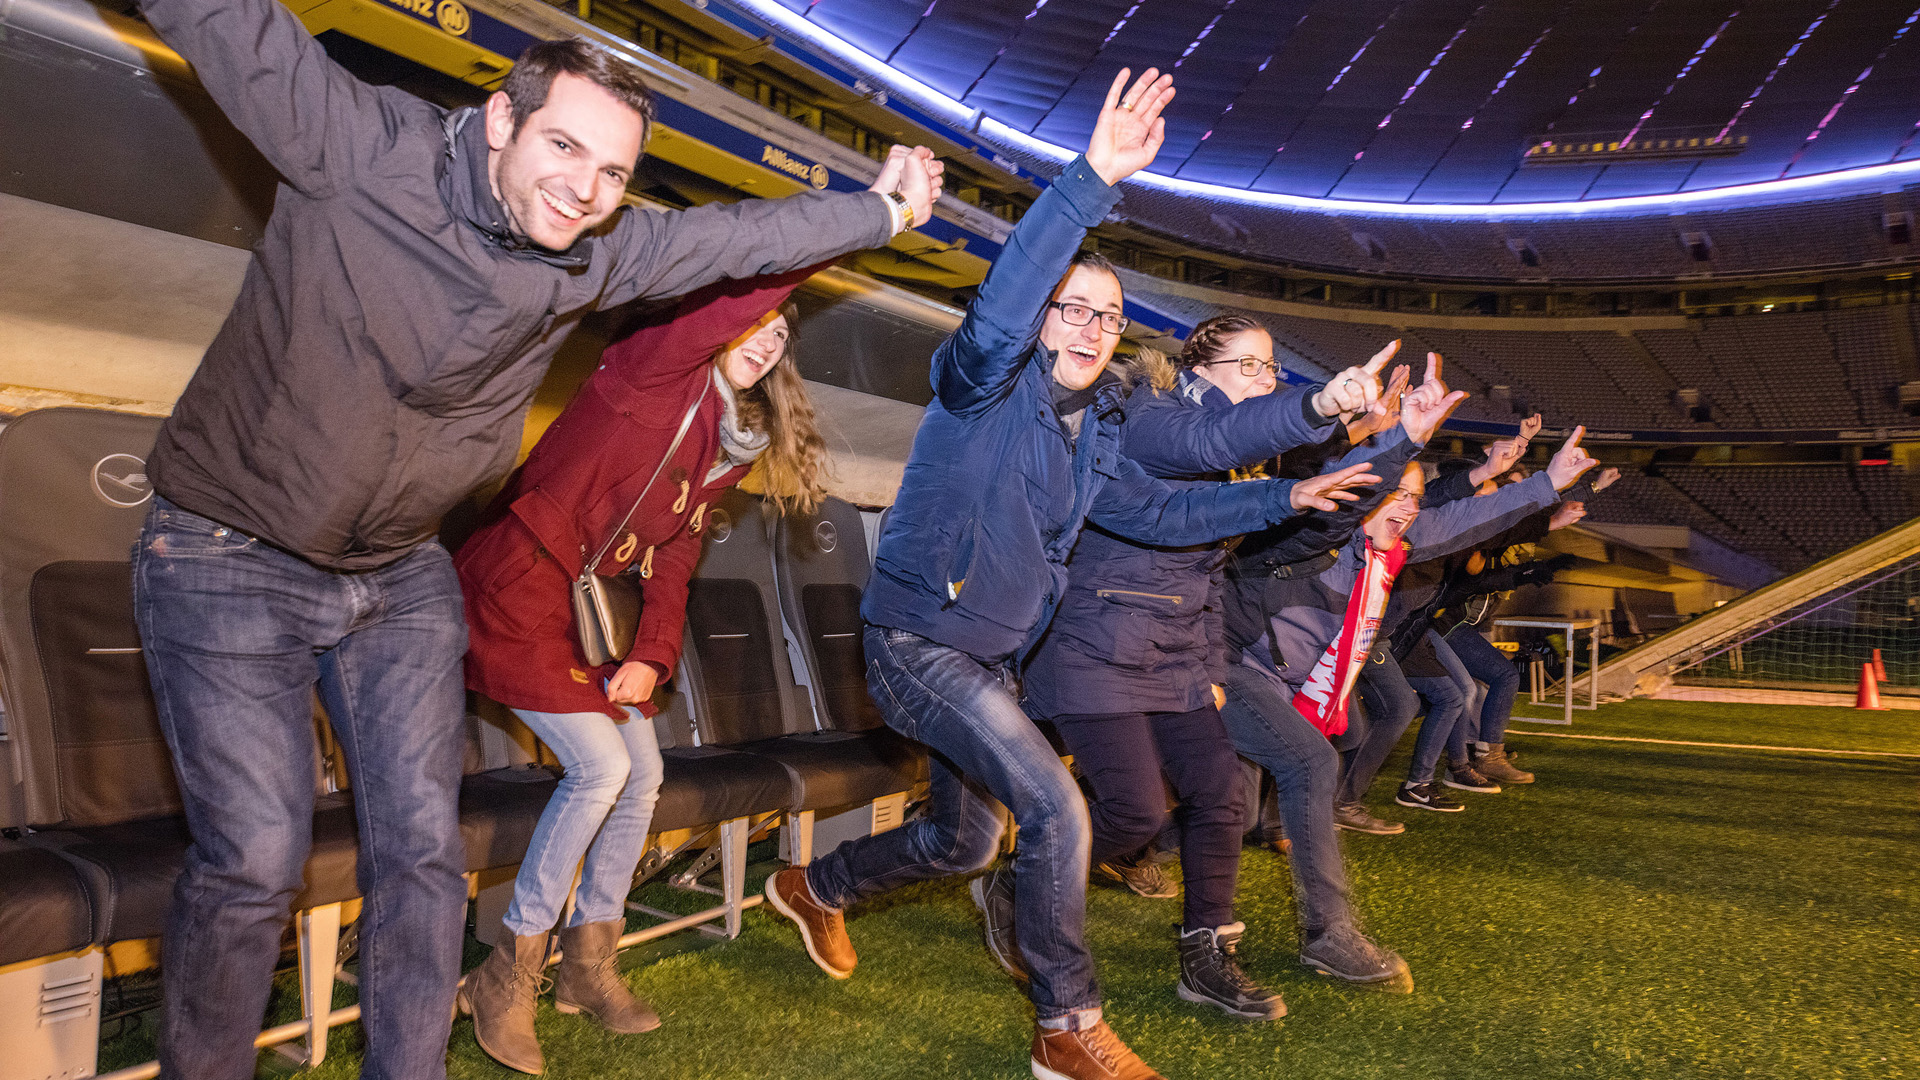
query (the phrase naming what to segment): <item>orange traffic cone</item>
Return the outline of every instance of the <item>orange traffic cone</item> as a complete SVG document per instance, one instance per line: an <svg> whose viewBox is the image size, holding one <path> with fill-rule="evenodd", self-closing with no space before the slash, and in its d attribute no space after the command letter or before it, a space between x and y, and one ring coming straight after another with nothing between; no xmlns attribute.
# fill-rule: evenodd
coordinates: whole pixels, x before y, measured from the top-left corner
<svg viewBox="0 0 1920 1080"><path fill-rule="evenodd" d="M1883 711L1888 707L1881 705L1872 663L1863 663L1856 699L1856 709Z"/></svg>
<svg viewBox="0 0 1920 1080"><path fill-rule="evenodd" d="M1883 682L1887 680L1886 670L1880 648L1874 648L1872 666L1876 679Z"/></svg>

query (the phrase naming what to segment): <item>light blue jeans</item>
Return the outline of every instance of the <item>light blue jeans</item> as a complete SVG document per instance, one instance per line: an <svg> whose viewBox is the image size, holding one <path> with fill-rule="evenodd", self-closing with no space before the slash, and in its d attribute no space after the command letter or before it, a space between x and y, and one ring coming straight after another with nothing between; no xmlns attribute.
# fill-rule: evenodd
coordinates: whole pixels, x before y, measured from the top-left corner
<svg viewBox="0 0 1920 1080"><path fill-rule="evenodd" d="M579 867L580 881L570 927L623 919L635 869L642 854L664 773L654 722L629 706L628 719L619 722L597 712L558 714L516 709L512 710L558 758L565 772L538 823L517 876L513 898L502 922L516 936L546 933L555 927Z"/></svg>

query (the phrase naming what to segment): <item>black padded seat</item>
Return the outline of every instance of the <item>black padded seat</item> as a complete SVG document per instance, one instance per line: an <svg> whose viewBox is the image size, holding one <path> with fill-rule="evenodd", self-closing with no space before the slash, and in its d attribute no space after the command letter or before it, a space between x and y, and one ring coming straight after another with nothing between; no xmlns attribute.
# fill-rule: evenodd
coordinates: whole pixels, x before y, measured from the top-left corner
<svg viewBox="0 0 1920 1080"><path fill-rule="evenodd" d="M887 728L864 732L826 731L794 735L737 746L732 749L776 762L785 770L793 785L794 811L814 810L864 803L911 789L928 778L926 750Z"/></svg>
<svg viewBox="0 0 1920 1080"><path fill-rule="evenodd" d="M94 928L88 894L75 868L55 853L11 842L0 841L0 967L41 957L61 954L85 948L94 941Z"/></svg>
<svg viewBox="0 0 1920 1080"><path fill-rule="evenodd" d="M877 713L848 718L851 731L817 730L806 699L795 684L779 619L782 610L775 581L775 555L771 525L758 498L735 490L715 505L701 562L690 585L684 668L694 706L693 725L702 743L740 751L776 763L790 782L787 809L796 811L854 804L909 789L926 773L922 752L877 723ZM863 550L856 509L849 539ZM857 630L857 589L850 610ZM851 660L859 668L857 638ZM863 675L856 694L865 699Z"/></svg>
<svg viewBox="0 0 1920 1080"><path fill-rule="evenodd" d="M683 747L663 750L664 777L651 828L657 832L709 826L734 819L789 809L794 798L789 774L777 764L763 758L718 747Z"/></svg>

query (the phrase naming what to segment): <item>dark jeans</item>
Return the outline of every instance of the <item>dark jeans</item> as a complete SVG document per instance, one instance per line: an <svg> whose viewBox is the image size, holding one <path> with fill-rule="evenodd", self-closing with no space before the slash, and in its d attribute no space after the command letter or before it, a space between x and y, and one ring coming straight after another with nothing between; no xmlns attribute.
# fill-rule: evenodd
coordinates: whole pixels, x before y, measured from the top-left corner
<svg viewBox="0 0 1920 1080"><path fill-rule="evenodd" d="M1353 726L1350 707L1350 727L1345 738L1335 738L1343 758L1343 773L1336 797L1337 805L1364 803L1366 792L1418 712L1419 700L1397 663L1384 649L1377 649L1362 670L1356 692L1364 704L1365 720L1364 729L1357 732Z"/></svg>
<svg viewBox="0 0 1920 1080"><path fill-rule="evenodd" d="M1091 861L1095 865L1135 853L1160 833L1169 814L1163 776L1173 789L1182 863L1184 929L1216 928L1232 923L1242 835L1248 814L1237 755L1219 713L1210 705L1185 713L1078 714L1054 717L1052 721L1094 795L1088 806L1092 826Z"/></svg>
<svg viewBox="0 0 1920 1080"><path fill-rule="evenodd" d="M1230 664L1224 686L1226 706L1221 714L1237 750L1273 775L1286 832L1292 843L1289 863L1294 882L1297 914L1304 935L1309 938L1327 927L1352 924L1348 881L1332 815L1339 770L1339 755L1325 737L1291 705L1291 691L1275 677L1242 664Z"/></svg>
<svg viewBox="0 0 1920 1080"><path fill-rule="evenodd" d="M993 861L1002 829L995 800L1009 809L1020 831L1015 863L1015 936L1031 977L1030 993L1040 1020L1059 1018L1101 1004L1092 958L1084 942L1085 891L1089 869L1090 824L1084 798L1052 747L1020 708L1003 672L956 650L908 632L868 625L864 633L869 689L888 725L931 750L931 797L925 813L898 828L840 845L808 866L808 883L822 903L841 908L907 883L982 869Z"/></svg>
<svg viewBox="0 0 1920 1080"><path fill-rule="evenodd" d="M353 778L360 847L358 883L365 900L361 918L359 992L368 1048L362 1075L383 1080L434 1080L445 1075L445 1054L459 965L466 893L456 800L463 757L461 660L467 638L458 583L446 550L430 541L388 567L357 573L328 572L157 497L133 554L135 608L163 730L173 755L192 841L175 893L164 940L161 1076L181 1080L250 1080L272 974L311 843L315 766L312 701L316 683Z"/></svg>
<svg viewBox="0 0 1920 1080"><path fill-rule="evenodd" d="M1478 716L1477 739L1487 743L1502 743L1520 682L1520 674L1513 661L1490 643L1477 627L1462 624L1446 635L1446 641L1471 677L1487 684L1487 692Z"/></svg>
<svg viewBox="0 0 1920 1080"><path fill-rule="evenodd" d="M1426 714L1417 737L1407 777L1409 783L1420 784L1433 780L1442 752L1446 750L1466 707L1468 696L1451 676L1407 678L1407 683L1426 701ZM1463 765L1467 762L1463 742L1454 763Z"/></svg>

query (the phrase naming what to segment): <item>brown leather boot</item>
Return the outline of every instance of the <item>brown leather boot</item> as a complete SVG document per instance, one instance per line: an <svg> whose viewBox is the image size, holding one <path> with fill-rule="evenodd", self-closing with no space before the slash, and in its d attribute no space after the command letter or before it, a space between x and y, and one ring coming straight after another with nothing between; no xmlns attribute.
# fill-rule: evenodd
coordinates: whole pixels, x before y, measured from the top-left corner
<svg viewBox="0 0 1920 1080"><path fill-rule="evenodd" d="M1102 1019L1087 1030L1075 1031L1037 1027L1032 1049L1031 1071L1038 1080L1166 1080L1130 1050Z"/></svg>
<svg viewBox="0 0 1920 1080"><path fill-rule="evenodd" d="M1523 784L1535 782L1534 774L1519 769L1513 765L1503 743L1489 745L1488 750L1479 755L1474 762L1474 767L1488 778L1502 783Z"/></svg>
<svg viewBox="0 0 1920 1080"><path fill-rule="evenodd" d="M618 940L624 929L624 919L563 928L559 935L562 956L554 981L554 1008L563 1013L587 1013L612 1032L637 1035L660 1027L660 1018L648 1004L631 993L615 969Z"/></svg>
<svg viewBox="0 0 1920 1080"><path fill-rule="evenodd" d="M468 974L455 999L460 1012L473 1015L475 1038L482 1050L503 1065L520 1072L538 1075L544 1071L543 1057L534 1029L534 1014L547 952L548 934L514 936L509 943L498 944L480 967Z"/></svg>
<svg viewBox="0 0 1920 1080"><path fill-rule="evenodd" d="M824 906L813 894L807 881L805 866L783 869L768 879L765 891L766 902L796 925L809 955L820 968L835 979L847 979L857 964L857 955L847 934L841 910Z"/></svg>

